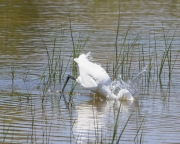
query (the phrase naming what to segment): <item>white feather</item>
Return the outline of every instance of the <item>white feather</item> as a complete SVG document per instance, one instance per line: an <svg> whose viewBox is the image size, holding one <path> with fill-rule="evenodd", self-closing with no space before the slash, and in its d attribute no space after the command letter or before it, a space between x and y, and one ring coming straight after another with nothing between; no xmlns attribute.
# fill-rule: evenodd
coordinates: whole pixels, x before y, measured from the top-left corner
<svg viewBox="0 0 180 144"><path fill-rule="evenodd" d="M79 77L77 78L77 82L81 84L83 87L96 93L98 93L106 97L106 98L113 99L134 100L132 99L134 99L129 91L125 89L121 89L118 94L117 96L113 94L110 88L112 82L111 79L105 70L99 65L95 63L90 62L88 58L90 56L90 52L85 55L86 54L81 54L79 57L74 59L74 61L78 64L79 72Z"/></svg>

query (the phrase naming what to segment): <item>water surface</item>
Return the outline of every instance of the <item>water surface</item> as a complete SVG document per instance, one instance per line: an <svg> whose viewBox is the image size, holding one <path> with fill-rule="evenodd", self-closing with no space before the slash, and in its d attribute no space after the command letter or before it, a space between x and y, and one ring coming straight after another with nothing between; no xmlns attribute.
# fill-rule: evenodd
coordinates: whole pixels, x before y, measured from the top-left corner
<svg viewBox="0 0 180 144"><path fill-rule="evenodd" d="M174 38L172 44L172 64L176 60L171 77L171 84L169 88L168 83L168 65L167 60L162 75L162 88L157 78L156 69L151 71L152 76L148 84L146 77L143 81L139 96L133 103L129 102L120 102L108 101L93 94L77 85L74 91L73 98L69 106L69 97L68 93L71 87L71 81L66 88L65 97L55 91L61 89L62 83L56 82L56 84L51 86L52 92L47 92L44 96L44 100L42 103L43 95L43 83L40 79L48 63L47 49L51 57L53 53L54 41L56 36L56 51L55 55L57 55L60 48L62 49L63 69L67 68L65 76L72 73L72 64L73 60L71 57L69 65L67 65L73 50L73 45L71 36L69 16L70 16L74 41L77 45L80 33L83 40L90 36L82 52L85 53L91 51L94 62L99 63L106 69L107 61L112 61L115 56L113 52L115 45L118 21L119 9L119 1L104 1L98 0L92 1L62 1L50 0L42 1L4 0L0 2L0 77L0 107L1 121L0 130L1 142L12 143L99 143L112 143L114 127L116 120L118 124L117 133L115 136L114 144L120 137L120 142L125 143L178 143L180 140L179 136L180 132L180 116L178 108L180 103L179 92L179 64L180 58L175 56L178 52L180 43L179 38L179 27L177 27L179 22L180 3L176 1L131 1L121 0L120 7L121 18L119 30L118 47L122 44L128 30L126 49L132 43L139 33L139 37L134 47L132 55L132 62L130 71L126 74L125 70L123 75L129 75L131 77L138 73L142 66L149 64L149 57L157 57L157 63L155 63L155 68L160 67L161 59L166 46L164 39L167 39L167 44L171 44L171 39ZM15 69L14 79L12 82L12 73L14 67ZM107 72L112 76L112 69ZM48 76L48 69L44 74ZM118 120L117 118L118 111L120 111ZM148 77L148 73L143 76ZM112 62L109 67L112 68Z"/></svg>

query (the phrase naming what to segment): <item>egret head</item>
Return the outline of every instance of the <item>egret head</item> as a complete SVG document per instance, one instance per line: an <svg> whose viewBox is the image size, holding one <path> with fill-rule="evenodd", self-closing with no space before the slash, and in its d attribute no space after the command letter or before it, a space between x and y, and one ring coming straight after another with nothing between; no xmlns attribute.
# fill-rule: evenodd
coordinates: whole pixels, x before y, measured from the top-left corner
<svg viewBox="0 0 180 144"><path fill-rule="evenodd" d="M88 54L81 54L78 58L74 58L74 60L77 64L82 61L87 60L90 55L90 52L86 53Z"/></svg>

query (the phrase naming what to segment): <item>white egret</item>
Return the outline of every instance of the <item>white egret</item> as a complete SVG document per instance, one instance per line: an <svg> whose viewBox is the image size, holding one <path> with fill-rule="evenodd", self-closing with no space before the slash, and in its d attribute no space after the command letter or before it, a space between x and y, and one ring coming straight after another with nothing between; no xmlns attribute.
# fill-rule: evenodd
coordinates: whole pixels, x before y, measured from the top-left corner
<svg viewBox="0 0 180 144"><path fill-rule="evenodd" d="M68 76L66 80L65 84L62 90L62 93L69 79L70 78L74 80L75 80L86 89L91 90L91 91L99 94L106 97L106 98L111 99L131 100L135 100L134 99L131 94L127 89L120 89L120 90L117 95L114 94L111 88L112 79L111 81L111 79L105 70L99 65L90 61L89 62L88 56L91 54L90 53L86 54L82 54L77 58L76 58L73 60L77 63L79 70L79 75L77 79L69 75Z"/></svg>

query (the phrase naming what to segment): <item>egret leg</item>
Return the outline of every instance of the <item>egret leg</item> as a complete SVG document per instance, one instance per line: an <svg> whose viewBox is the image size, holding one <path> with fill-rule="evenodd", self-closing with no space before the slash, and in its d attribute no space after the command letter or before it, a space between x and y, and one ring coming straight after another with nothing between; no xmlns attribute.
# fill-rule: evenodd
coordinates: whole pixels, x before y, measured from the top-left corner
<svg viewBox="0 0 180 144"><path fill-rule="evenodd" d="M70 75L68 75L64 84L63 88L62 89L62 93L63 93L65 88L67 84L69 79L71 78L71 79L76 81L76 78Z"/></svg>

